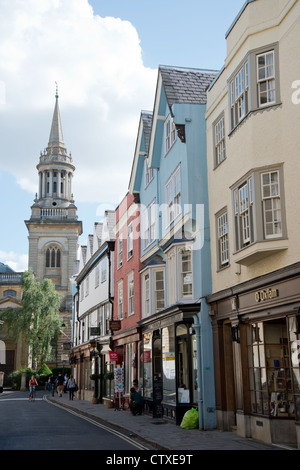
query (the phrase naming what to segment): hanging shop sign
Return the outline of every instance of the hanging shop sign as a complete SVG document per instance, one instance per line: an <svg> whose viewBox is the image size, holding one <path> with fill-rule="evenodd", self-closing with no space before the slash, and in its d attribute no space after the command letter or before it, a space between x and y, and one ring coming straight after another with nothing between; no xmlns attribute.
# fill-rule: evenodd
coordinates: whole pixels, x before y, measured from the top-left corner
<svg viewBox="0 0 300 470"><path fill-rule="evenodd" d="M90 327L90 336L100 336L100 327Z"/></svg>
<svg viewBox="0 0 300 470"><path fill-rule="evenodd" d="M117 331L121 329L121 321L119 320L111 320L113 321L109 321L109 329L112 331Z"/></svg>
<svg viewBox="0 0 300 470"><path fill-rule="evenodd" d="M118 359L118 354L117 352L109 351L109 353L110 361L112 362L116 361L117 362L119 358Z"/></svg>

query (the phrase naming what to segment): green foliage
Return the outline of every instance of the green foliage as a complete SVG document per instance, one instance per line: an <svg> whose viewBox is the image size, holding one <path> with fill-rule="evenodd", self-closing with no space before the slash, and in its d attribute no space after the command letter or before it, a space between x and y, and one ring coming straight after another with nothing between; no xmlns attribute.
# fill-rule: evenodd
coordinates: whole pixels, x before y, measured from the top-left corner
<svg viewBox="0 0 300 470"><path fill-rule="evenodd" d="M33 369L29 368L22 368L22 369L12 372L9 376L9 377L12 381L15 389L20 390L21 386L21 382L22 372L25 371L26 371L26 386L28 389L28 384L31 377L33 374L36 377L38 382L39 382L38 377L36 373Z"/></svg>
<svg viewBox="0 0 300 470"><path fill-rule="evenodd" d="M104 378L105 380L109 380L110 381L114 379L114 372L108 372L104 374Z"/></svg>
<svg viewBox="0 0 300 470"><path fill-rule="evenodd" d="M38 374L44 376L48 376L52 375L52 371L50 369L47 365L47 364L44 363L39 369L38 372Z"/></svg>
<svg viewBox="0 0 300 470"><path fill-rule="evenodd" d="M52 372L48 366L44 363L39 369L37 372L38 378L39 376L38 381L39 385L45 384L48 380L48 378L51 374L52 376Z"/></svg>
<svg viewBox="0 0 300 470"><path fill-rule="evenodd" d="M14 309L9 308L4 310L1 314L1 318L9 333L11 333L16 340L21 333L25 341L30 350L30 354L32 355L33 363L43 362L50 358L52 349L51 344L51 340L56 343L60 330L60 323L59 310L61 303L61 297L55 290L55 288L51 280L45 279L40 283L30 270L25 272L22 277L22 286L23 290L22 301L22 308Z"/></svg>

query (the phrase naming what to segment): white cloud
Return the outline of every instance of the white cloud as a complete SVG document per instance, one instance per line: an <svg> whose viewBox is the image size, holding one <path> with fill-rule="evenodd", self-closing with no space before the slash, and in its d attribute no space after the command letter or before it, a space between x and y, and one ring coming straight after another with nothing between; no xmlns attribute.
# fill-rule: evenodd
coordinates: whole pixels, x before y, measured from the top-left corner
<svg viewBox="0 0 300 470"><path fill-rule="evenodd" d="M39 152L47 146L54 106L55 82L58 81L62 122L65 144L72 155L76 169L74 177L73 190L75 201L118 203L127 191L140 113L140 109L152 109L157 75L157 71L144 67L142 60L142 53L137 32L131 23L114 18L96 16L86 0L0 0L1 17L0 22L0 79L5 89L5 103L0 106L0 125L2 129L1 146L1 167L15 175L20 186L34 194L37 190L37 167Z"/></svg>
<svg viewBox="0 0 300 470"><path fill-rule="evenodd" d="M8 252L2 251L0 249L0 258L1 262L7 265L16 272L23 272L27 270L28 268L28 255L24 254L20 254L12 251Z"/></svg>

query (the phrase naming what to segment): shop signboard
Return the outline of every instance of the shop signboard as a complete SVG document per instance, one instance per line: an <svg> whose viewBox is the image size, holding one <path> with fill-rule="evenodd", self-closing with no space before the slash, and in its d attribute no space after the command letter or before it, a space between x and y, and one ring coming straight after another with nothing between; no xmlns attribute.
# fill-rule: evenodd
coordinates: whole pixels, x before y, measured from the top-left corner
<svg viewBox="0 0 300 470"><path fill-rule="evenodd" d="M112 362L117 362L119 358L118 357L118 353L113 351L109 351L109 355L111 363Z"/></svg>

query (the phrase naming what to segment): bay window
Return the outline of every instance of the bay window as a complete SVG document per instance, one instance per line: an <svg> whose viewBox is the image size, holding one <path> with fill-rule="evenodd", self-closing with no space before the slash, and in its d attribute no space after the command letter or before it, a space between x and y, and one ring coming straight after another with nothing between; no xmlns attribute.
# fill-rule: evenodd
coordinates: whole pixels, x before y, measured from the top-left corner
<svg viewBox="0 0 300 470"><path fill-rule="evenodd" d="M286 236L286 226L283 209L283 175L282 168L280 165L278 168L255 170L237 185L233 189L234 227L236 251L244 248L253 243L260 241L269 240Z"/></svg>
<svg viewBox="0 0 300 470"><path fill-rule="evenodd" d="M234 130L247 115L250 112L269 106L280 104L279 75L279 62L278 58L279 52L278 44L276 43L249 52L237 68L228 81L228 91L230 107L229 117L230 121L230 131Z"/></svg>

